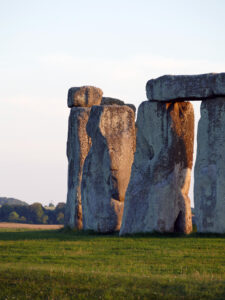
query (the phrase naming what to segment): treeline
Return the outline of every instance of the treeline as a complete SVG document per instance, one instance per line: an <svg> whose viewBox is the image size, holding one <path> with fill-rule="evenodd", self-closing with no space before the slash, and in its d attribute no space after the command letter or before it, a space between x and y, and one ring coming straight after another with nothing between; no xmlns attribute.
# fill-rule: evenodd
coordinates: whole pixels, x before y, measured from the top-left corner
<svg viewBox="0 0 225 300"><path fill-rule="evenodd" d="M64 224L65 203L59 203L55 208L51 209L47 209L44 207L39 203L33 203L35 204L27 205L13 205L5 204L0 207L0 222L16 222L20 223L39 224Z"/></svg>

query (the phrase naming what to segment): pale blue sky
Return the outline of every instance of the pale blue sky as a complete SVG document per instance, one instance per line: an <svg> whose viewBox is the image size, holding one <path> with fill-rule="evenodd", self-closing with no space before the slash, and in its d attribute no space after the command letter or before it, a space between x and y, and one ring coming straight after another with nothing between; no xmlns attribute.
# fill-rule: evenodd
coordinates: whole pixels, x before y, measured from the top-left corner
<svg viewBox="0 0 225 300"><path fill-rule="evenodd" d="M165 74L190 74L225 71L225 1L219 0L209 1L197 0L193 1L175 0L162 1L132 0L96 1L18 0L0 0L0 138L1 142L0 153L0 196L12 196L31 203L37 201L46 204L51 201L55 203L66 200L67 163L66 154L67 122L69 110L65 105L68 87L90 84L101 88L106 96L116 97L136 105L145 99L145 85L147 80ZM200 116L196 105L196 120Z"/></svg>

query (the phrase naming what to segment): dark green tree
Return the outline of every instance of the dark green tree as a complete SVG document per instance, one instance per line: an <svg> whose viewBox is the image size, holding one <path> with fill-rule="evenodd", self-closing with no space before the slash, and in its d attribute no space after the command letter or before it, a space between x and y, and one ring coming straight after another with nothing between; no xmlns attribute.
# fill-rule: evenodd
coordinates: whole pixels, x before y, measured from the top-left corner
<svg viewBox="0 0 225 300"><path fill-rule="evenodd" d="M7 204L5 204L1 206L0 211L0 219L3 223L3 221L7 222L9 217L9 214L14 210L13 207Z"/></svg>
<svg viewBox="0 0 225 300"><path fill-rule="evenodd" d="M42 219L44 214L44 211L42 205L39 203L35 203L29 206L29 220L33 221L31 222L36 224L40 224L42 223Z"/></svg>
<svg viewBox="0 0 225 300"><path fill-rule="evenodd" d="M19 220L19 215L14 211L13 211L9 214L8 221L11 222L18 222Z"/></svg>
<svg viewBox="0 0 225 300"><path fill-rule="evenodd" d="M27 222L26 217L22 216L21 216L19 220L21 223L26 223Z"/></svg>
<svg viewBox="0 0 225 300"><path fill-rule="evenodd" d="M57 219L57 223L60 224L64 224L64 213L60 212L57 214L57 218L55 219Z"/></svg>
<svg viewBox="0 0 225 300"><path fill-rule="evenodd" d="M42 223L44 224L48 224L48 215L44 214L42 218Z"/></svg>

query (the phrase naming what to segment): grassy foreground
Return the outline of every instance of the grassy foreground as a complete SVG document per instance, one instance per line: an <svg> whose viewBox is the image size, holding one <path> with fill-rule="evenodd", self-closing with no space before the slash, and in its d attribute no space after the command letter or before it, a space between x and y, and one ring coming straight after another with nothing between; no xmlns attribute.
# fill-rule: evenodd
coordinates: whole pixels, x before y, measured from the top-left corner
<svg viewBox="0 0 225 300"><path fill-rule="evenodd" d="M146 235L120 238L116 235L98 235L91 233L83 233L60 230L40 230L14 229L0 229L0 299L221 299L225 300L225 236L199 236L195 234L187 237L167 235Z"/></svg>

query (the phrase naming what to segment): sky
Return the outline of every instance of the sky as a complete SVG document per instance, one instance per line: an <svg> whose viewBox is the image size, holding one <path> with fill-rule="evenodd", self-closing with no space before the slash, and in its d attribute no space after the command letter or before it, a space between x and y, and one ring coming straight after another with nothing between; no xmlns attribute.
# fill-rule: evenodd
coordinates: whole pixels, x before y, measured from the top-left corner
<svg viewBox="0 0 225 300"><path fill-rule="evenodd" d="M66 202L67 182L67 169L66 146L69 109L66 104L68 89L73 86L92 85L102 88L104 96L115 97L137 106L146 99L145 86L148 80L166 74L193 74L225 71L225 1L221 0L208 1L204 0L156 0L117 0L111 1L103 0L38 0L0 0L0 174L0 196L14 197L30 203L39 202L45 205L51 203ZM194 102L196 129L199 116L200 102ZM193 177L189 196L193 203Z"/></svg>

